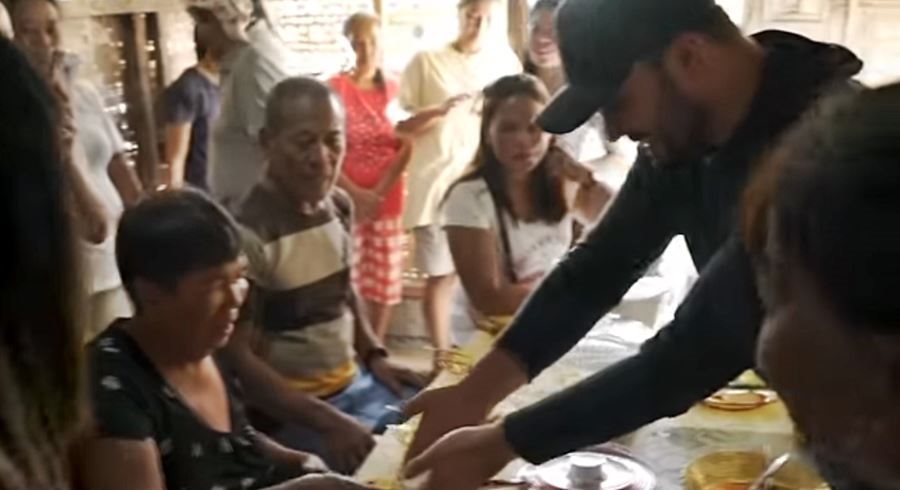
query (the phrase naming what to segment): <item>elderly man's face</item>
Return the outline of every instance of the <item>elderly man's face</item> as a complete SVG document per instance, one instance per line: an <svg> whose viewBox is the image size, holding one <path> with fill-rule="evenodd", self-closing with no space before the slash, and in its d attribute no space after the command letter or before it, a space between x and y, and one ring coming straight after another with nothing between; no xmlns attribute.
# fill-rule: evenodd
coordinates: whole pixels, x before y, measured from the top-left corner
<svg viewBox="0 0 900 490"><path fill-rule="evenodd" d="M807 448L818 464L822 474L836 490L854 488L900 488L900 336L878 334L866 326L850 324L837 315L810 274L797 265L797 261L785 261L770 268L773 274L763 286L768 292L769 314L762 331L758 348L758 364L786 404L799 430L807 440Z"/></svg>

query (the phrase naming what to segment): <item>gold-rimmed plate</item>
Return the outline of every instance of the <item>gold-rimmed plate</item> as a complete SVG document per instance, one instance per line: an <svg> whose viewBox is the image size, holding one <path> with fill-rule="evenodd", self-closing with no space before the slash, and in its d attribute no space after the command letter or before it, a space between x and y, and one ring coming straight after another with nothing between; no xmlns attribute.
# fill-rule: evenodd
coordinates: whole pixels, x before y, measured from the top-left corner
<svg viewBox="0 0 900 490"><path fill-rule="evenodd" d="M704 400L704 404L709 407L720 410L733 411L740 411L751 410L765 406L777 400L777 397L773 391L765 390L731 389L727 388L721 390Z"/></svg>
<svg viewBox="0 0 900 490"><path fill-rule="evenodd" d="M690 490L746 490L764 472L770 461L764 453L749 451L728 451L708 454L692 462L685 471L685 489ZM774 474L767 488L774 490L828 490L828 486L812 469L796 458L792 458L787 464Z"/></svg>

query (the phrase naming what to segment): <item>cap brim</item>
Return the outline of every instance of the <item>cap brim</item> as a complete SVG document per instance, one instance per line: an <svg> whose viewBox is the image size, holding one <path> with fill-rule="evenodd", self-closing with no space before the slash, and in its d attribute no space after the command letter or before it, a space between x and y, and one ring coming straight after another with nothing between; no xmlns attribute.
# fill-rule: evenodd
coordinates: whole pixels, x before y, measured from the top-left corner
<svg viewBox="0 0 900 490"><path fill-rule="evenodd" d="M589 89L580 86L568 85L560 90L538 117L537 122L540 127L551 134L567 134L581 126L611 100L615 90L611 87L593 87Z"/></svg>

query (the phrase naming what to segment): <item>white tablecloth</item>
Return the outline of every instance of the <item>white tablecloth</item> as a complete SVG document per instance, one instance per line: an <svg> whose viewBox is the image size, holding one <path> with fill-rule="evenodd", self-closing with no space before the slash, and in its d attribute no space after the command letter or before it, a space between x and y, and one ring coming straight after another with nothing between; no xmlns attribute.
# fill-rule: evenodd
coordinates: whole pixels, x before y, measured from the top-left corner
<svg viewBox="0 0 900 490"><path fill-rule="evenodd" d="M791 422L782 404L775 403L762 408L746 412L724 412L699 405L680 417L658 421L616 441L626 446L653 469L658 478L658 489L682 489L684 468L693 460L707 453L722 450L747 450L762 451L771 455L779 454L790 448L793 440ZM576 382L634 353L640 344L654 332L640 323L621 321L611 318L602 322L563 359L527 386L512 395L497 408L503 413L527 405ZM356 475L358 480L384 485L395 480L400 471L411 429L406 426L390 431L379 439L377 446ZM477 359L489 349L490 343L486 336L475 340L465 350ZM459 376L443 373L432 386L445 386L459 381ZM510 480L524 462L516 461L497 477Z"/></svg>

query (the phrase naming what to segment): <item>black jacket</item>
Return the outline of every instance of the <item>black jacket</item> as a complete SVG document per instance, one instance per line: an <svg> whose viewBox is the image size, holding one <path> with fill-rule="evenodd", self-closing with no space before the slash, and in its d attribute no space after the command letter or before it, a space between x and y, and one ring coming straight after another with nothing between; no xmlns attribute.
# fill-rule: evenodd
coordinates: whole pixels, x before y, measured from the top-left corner
<svg viewBox="0 0 900 490"><path fill-rule="evenodd" d="M729 141L701 162L659 167L647 156L639 157L606 217L581 245L575 248L537 289L498 344L523 363L532 378L561 357L587 333L598 319L610 311L676 235L683 234L701 277L677 311L674 320L643 346L639 353L546 400L508 416L505 422L506 437L518 454L535 464L575 449L623 435L660 418L679 415L754 364L755 345L763 315L750 260L737 234L738 208L744 186L760 156L824 93L854 86L851 79L863 65L851 52L839 46L819 43L786 32L766 31L753 36L767 52L762 80L749 113Z"/></svg>

